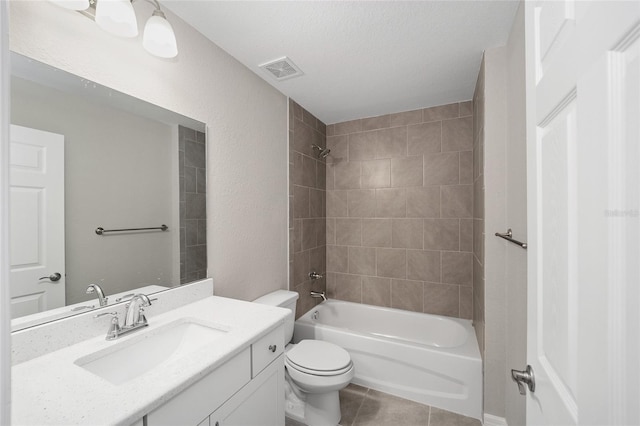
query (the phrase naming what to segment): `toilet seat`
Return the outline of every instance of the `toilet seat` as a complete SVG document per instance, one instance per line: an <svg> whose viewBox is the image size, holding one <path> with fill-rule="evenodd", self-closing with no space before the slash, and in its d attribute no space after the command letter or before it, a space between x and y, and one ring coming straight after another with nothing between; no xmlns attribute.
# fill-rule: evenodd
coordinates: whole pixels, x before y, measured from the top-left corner
<svg viewBox="0 0 640 426"><path fill-rule="evenodd" d="M334 344L328 342L317 340L303 340L290 350L286 352L285 363L287 366L303 373L319 376L334 376L342 374L349 371L353 366L349 353L344 349Z"/></svg>

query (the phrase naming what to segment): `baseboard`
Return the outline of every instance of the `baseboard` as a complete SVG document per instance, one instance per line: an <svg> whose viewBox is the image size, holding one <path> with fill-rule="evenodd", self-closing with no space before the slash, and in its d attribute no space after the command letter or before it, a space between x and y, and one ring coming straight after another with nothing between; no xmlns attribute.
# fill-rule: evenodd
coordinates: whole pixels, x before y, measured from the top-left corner
<svg viewBox="0 0 640 426"><path fill-rule="evenodd" d="M508 425L505 418L485 413L484 416L484 421L483 425L486 426L508 426Z"/></svg>

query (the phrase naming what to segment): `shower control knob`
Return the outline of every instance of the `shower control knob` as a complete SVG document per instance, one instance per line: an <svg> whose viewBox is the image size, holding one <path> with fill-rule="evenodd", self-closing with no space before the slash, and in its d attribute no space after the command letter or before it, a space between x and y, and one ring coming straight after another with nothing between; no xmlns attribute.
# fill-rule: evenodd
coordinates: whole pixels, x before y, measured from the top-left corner
<svg viewBox="0 0 640 426"><path fill-rule="evenodd" d="M273 344L275 345L270 345L268 349L272 352L275 353L277 349L277 345Z"/></svg>

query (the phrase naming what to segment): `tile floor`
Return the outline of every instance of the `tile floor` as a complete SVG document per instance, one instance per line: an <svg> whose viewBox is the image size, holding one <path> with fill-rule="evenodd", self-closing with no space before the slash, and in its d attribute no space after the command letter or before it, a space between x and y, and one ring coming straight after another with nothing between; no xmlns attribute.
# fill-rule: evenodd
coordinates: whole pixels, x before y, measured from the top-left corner
<svg viewBox="0 0 640 426"><path fill-rule="evenodd" d="M349 386L340 392L342 419L340 423L343 426L358 426L362 425L381 426L481 426L480 421L475 419L463 416L433 407L428 406L353 384ZM286 418L286 426L302 426L299 422Z"/></svg>

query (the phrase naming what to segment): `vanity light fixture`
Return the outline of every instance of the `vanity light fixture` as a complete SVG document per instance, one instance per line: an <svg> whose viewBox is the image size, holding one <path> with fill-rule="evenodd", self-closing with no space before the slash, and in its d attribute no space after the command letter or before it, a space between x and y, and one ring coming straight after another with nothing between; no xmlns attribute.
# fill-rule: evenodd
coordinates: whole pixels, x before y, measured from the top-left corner
<svg viewBox="0 0 640 426"><path fill-rule="evenodd" d="M136 14L129 0L101 0L96 3L96 24L105 31L119 37L136 37L138 34L138 22L136 19Z"/></svg>
<svg viewBox="0 0 640 426"><path fill-rule="evenodd" d="M127 0L99 0L96 4L96 8L95 21L100 28L116 36L132 38L138 36L138 29L136 17L131 1Z"/></svg>
<svg viewBox="0 0 640 426"><path fill-rule="evenodd" d="M157 1L154 1L156 8L152 15L147 21L144 29L143 38L143 47L150 53L156 56L164 58L174 58L177 54L177 44L173 28L162 11Z"/></svg>
<svg viewBox="0 0 640 426"><path fill-rule="evenodd" d="M88 17L93 18L100 28L116 36L132 38L138 36L138 28L136 16L132 4L133 0L49 0L53 3L64 8L78 11ZM155 9L144 28L142 44L144 48L152 55L163 58L174 58L178 52L175 34L171 25L168 21L157 0L144 0L154 5Z"/></svg>

